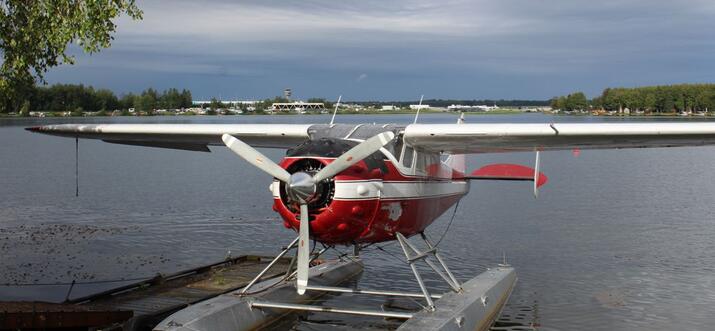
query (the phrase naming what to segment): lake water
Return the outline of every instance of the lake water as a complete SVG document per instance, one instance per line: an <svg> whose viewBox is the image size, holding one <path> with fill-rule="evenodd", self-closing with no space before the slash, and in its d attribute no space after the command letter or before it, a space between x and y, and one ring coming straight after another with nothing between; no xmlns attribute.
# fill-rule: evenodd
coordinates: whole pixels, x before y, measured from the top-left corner
<svg viewBox="0 0 715 331"><path fill-rule="evenodd" d="M451 209L427 231L436 240L448 229L440 246L452 270L463 281L500 262L504 253L520 279L496 330L710 330L715 328L715 169L715 149L711 147L688 148L584 151L577 157L568 151L543 153L541 168L550 180L535 200L528 182L475 182L460 205L448 230ZM270 179L222 147L212 148L212 154L115 145L96 141L79 141L80 197L75 197L74 140L29 133L22 127L51 123L88 122L287 123L328 123L329 116L228 116L76 119L0 119L0 284L45 284L148 277L223 259L228 254L276 254L279 246L289 243L296 234L285 229L271 208ZM408 266L382 251L369 249L363 253L367 268L359 281L361 287L418 291ZM299 330L370 329L393 329L398 322L322 314L308 314L286 320L280 327ZM0 300L64 300L68 286L0 286ZM554 117L540 114L467 116L467 122L510 122L624 121L616 118ZM469 158L470 169L498 161L533 165L533 153L477 155ZM336 120L345 123L410 123L412 115L344 116ZM415 302L375 298L354 297L350 305L368 308L383 304L414 307ZM425 114L419 117L422 123L455 123L455 115ZM74 286L73 298L122 283ZM346 306L348 295L330 299L324 304ZM270 157L277 161L284 151L263 150ZM432 274L429 287L446 289ZM395 243L384 248L394 255L401 253Z"/></svg>

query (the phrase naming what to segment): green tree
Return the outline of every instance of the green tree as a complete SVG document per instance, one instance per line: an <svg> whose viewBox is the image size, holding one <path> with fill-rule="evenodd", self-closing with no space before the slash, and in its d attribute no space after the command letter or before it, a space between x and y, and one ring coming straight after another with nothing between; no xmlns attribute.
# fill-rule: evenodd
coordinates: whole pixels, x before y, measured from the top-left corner
<svg viewBox="0 0 715 331"><path fill-rule="evenodd" d="M649 91L645 94L643 104L643 110L647 112L650 112L655 111L657 102L657 98L654 92Z"/></svg>
<svg viewBox="0 0 715 331"><path fill-rule="evenodd" d="M181 108L182 102L182 96L176 88L170 88L162 93L159 97L158 104L160 108L165 109L176 109Z"/></svg>
<svg viewBox="0 0 715 331"><path fill-rule="evenodd" d="M96 100L96 104L92 109L97 111L102 110L106 111L107 110L114 110L119 108L119 101L115 94L111 91L105 89L95 90L94 97Z"/></svg>
<svg viewBox="0 0 715 331"><path fill-rule="evenodd" d="M156 109L158 96L156 90L152 89L153 88L149 88L142 92L141 96L135 97L134 104L134 108L138 111L142 111L146 113L146 115L150 116L154 115L154 110Z"/></svg>
<svg viewBox="0 0 715 331"><path fill-rule="evenodd" d="M193 103L193 101L191 93L189 90L184 89L181 93L181 97L180 108L188 108L192 107Z"/></svg>
<svg viewBox="0 0 715 331"><path fill-rule="evenodd" d="M588 101L584 93L580 92L575 92L577 93L569 94L566 98L565 103L563 106L564 109L568 111L583 110L587 109L588 105Z"/></svg>
<svg viewBox="0 0 715 331"><path fill-rule="evenodd" d="M214 97L210 100L209 108L209 112L207 112L207 114L212 115L214 115L216 110L226 108L226 106L225 104Z"/></svg>
<svg viewBox="0 0 715 331"><path fill-rule="evenodd" d="M23 117L28 117L30 114L30 101L26 100L25 100L22 105L19 112L19 115Z"/></svg>
<svg viewBox="0 0 715 331"><path fill-rule="evenodd" d="M564 108L565 98L562 96L558 97L553 97L550 101L550 107L555 110L560 110Z"/></svg>
<svg viewBox="0 0 715 331"><path fill-rule="evenodd" d="M113 20L124 13L135 19L141 19L142 12L132 0L0 0L0 52L4 58L0 70L0 112L6 112L16 108L20 97L26 94L28 87L33 86L36 79L44 83L43 75L48 69L64 63L74 64L74 57L67 54L66 50L69 43L76 42L86 53L93 53L110 46L116 26Z"/></svg>
<svg viewBox="0 0 715 331"><path fill-rule="evenodd" d="M124 95L123 95L119 101L119 108L123 110L127 110L130 108L134 108L136 95L129 93Z"/></svg>

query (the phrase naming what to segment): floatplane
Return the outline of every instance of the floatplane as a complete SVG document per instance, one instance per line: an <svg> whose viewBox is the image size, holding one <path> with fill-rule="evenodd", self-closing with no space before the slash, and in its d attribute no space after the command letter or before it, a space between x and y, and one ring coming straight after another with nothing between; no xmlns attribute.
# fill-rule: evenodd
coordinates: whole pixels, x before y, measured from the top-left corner
<svg viewBox="0 0 715 331"><path fill-rule="evenodd" d="M519 180L532 182L535 196L548 178L538 170L540 151L695 146L715 144L715 123L652 122L646 123L492 123L468 124L460 117L455 124L335 124L332 119L329 124L66 124L31 127L29 131L73 138L99 139L110 143L209 152L208 146L225 146L250 164L274 178L269 186L273 199L272 207L282 218L284 227L297 232L297 237L278 254L275 261L295 248L295 271L278 280L263 280L272 262L244 288L177 312L158 325L156 330L185 330L248 329L289 311L319 311L407 319L401 329L483 329L491 325L510 295L516 281L516 271L507 264L499 265L465 282L460 282L453 274L425 231L439 216L467 195L473 180ZM417 293L360 289L334 286L338 281L362 271L359 251L368 245L397 240L420 289ZM343 309L303 304L315 295L333 292L413 297L424 301L423 309L414 313L379 310ZM535 165L491 164L468 173L465 163L465 154L535 152ZM452 290L443 295L430 293L417 266L425 262ZM310 265L329 248L340 245L354 248L349 259ZM277 164L255 148L278 148L287 150L286 156ZM311 239L324 247L318 250L311 249Z"/></svg>

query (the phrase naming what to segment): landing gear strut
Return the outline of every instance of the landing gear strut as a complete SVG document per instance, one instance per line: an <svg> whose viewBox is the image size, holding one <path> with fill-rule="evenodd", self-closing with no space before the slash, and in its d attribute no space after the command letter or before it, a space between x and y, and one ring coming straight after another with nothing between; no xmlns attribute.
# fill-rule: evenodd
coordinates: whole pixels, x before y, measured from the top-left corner
<svg viewBox="0 0 715 331"><path fill-rule="evenodd" d="M435 309L432 297L426 287L418 270L415 265L418 261L422 260L446 282L454 292L460 293L462 291L460 282L455 278L438 253L436 246L435 248L424 233L420 233L421 238L423 239L428 248L426 251L421 251L409 242L408 239L398 232L396 237L409 264L427 303L427 309L432 311ZM431 256L435 258L441 267L441 270L430 258Z"/></svg>
<svg viewBox="0 0 715 331"><path fill-rule="evenodd" d="M425 310L434 311L435 307L433 299L440 299L441 295L430 294L416 266L417 261L423 261L443 279L453 291L458 293L462 292L461 284L454 276L438 253L436 248L424 233L419 234L428 249L423 251L414 245L403 235L399 233L395 236L417 281L422 293L409 293L393 291L370 290L325 286L306 286L306 291L317 291L339 293L346 293L401 297L424 298L426 302ZM330 312L383 317L408 318L413 314L379 311L341 309L335 309L328 307L261 301L252 302L252 307L261 308L280 308L297 310ZM299 240L299 236L277 255L240 293L248 296L248 291L275 263L292 249L296 247ZM295 260L294 258L285 277L286 280L295 277L296 272L291 270ZM360 244L353 244L353 254L356 259L360 252ZM312 257L311 261L322 255L329 247L325 247Z"/></svg>

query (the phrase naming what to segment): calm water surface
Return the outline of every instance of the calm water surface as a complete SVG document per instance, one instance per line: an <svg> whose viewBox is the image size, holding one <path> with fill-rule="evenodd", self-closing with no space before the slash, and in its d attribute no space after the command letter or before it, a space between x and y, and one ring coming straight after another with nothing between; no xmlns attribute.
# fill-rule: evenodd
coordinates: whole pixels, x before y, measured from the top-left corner
<svg viewBox="0 0 715 331"><path fill-rule="evenodd" d="M476 182L457 209L450 229L451 209L428 230L437 239L448 229L440 246L459 279L468 279L501 261L502 253L517 270L519 281L496 330L675 330L713 330L715 324L715 185L715 149L708 147L665 149L584 151L576 158L569 152L543 152L541 167L550 178L537 201L526 182ZM0 119L0 284L41 284L146 277L223 259L228 254L273 254L294 237L271 210L270 178L223 148L212 148L212 154L115 145L94 141L80 141L80 197L75 197L74 140L27 133L22 127L39 124L73 122L306 123L329 121L327 116L236 116L232 117L180 117L19 120ZM383 251L365 251L366 270L359 282L360 287L418 291L408 267ZM375 318L352 318L323 314L307 314L285 321L280 327L298 330L371 329L394 329L398 323ZM64 300L68 286L0 286L1 300ZM549 122L622 120L585 117L554 117L537 114L524 115L468 116L467 122ZM533 163L533 153L470 156L470 169L495 162ZM383 115L379 116L339 116L340 122L410 123L412 115ZM415 307L415 302L375 298L351 297L350 305L371 308L384 304L399 307ZM116 284L77 285L71 295L75 298ZM455 123L455 115L421 115L423 123ZM346 306L346 295L328 299L326 305ZM270 157L278 161L283 151L263 150ZM400 253L394 243L384 248L392 254ZM433 276L429 286L445 289Z"/></svg>

